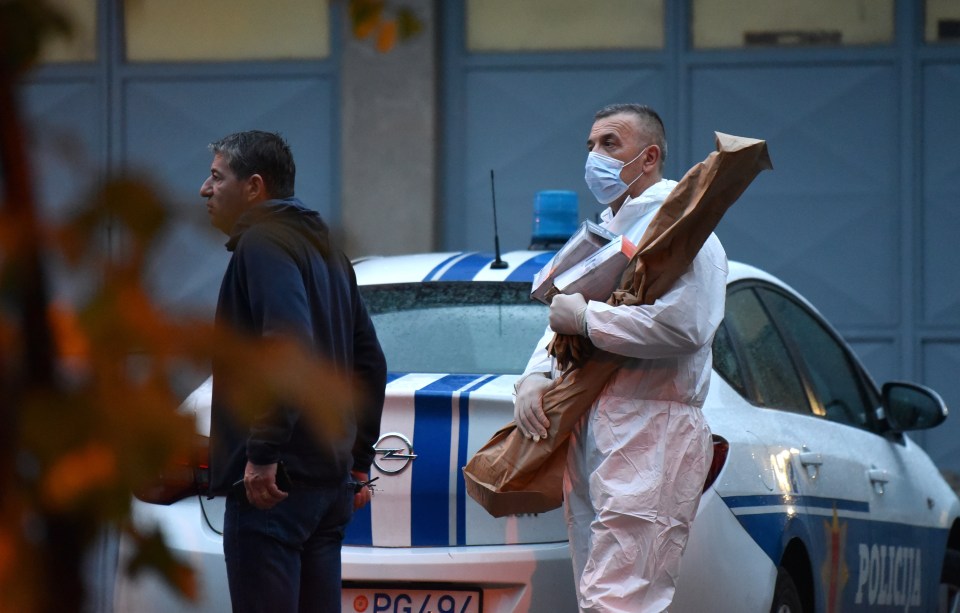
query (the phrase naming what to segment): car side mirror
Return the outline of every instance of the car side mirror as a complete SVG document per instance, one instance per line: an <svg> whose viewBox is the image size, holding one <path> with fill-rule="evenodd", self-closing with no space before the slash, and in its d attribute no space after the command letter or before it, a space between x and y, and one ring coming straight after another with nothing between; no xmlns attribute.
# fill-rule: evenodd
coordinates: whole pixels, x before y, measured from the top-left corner
<svg viewBox="0 0 960 613"><path fill-rule="evenodd" d="M892 431L899 432L930 429L937 426L945 421L949 410L940 396L931 389L921 385L903 382L886 382L882 388L882 406L888 423Z"/></svg>

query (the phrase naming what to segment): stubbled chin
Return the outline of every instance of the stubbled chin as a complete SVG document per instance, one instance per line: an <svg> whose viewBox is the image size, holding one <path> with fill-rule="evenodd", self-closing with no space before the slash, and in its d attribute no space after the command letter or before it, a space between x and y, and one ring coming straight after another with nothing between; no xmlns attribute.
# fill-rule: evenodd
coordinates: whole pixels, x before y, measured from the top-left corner
<svg viewBox="0 0 960 613"><path fill-rule="evenodd" d="M208 215L211 226L220 231L224 232L222 225L219 219L213 211L208 211Z"/></svg>

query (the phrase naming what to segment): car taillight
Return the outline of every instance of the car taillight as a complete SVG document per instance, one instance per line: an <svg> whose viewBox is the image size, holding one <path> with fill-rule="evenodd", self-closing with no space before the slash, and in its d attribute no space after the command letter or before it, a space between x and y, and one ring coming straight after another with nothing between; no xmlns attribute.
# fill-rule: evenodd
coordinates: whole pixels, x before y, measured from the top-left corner
<svg viewBox="0 0 960 613"><path fill-rule="evenodd" d="M205 436L197 435L190 453L189 457L176 460L172 464L162 471L158 477L138 488L133 493L137 498L147 503L169 505L188 497L205 493L209 487L209 439Z"/></svg>
<svg viewBox="0 0 960 613"><path fill-rule="evenodd" d="M702 491L706 491L715 481L722 470L728 455L729 447L729 443L724 439L717 435L713 435L713 458Z"/></svg>

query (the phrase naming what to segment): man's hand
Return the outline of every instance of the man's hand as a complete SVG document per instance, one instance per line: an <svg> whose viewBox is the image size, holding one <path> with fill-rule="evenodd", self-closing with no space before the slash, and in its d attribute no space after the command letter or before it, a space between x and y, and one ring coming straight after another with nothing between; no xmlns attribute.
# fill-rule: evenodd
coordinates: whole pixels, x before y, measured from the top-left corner
<svg viewBox="0 0 960 613"><path fill-rule="evenodd" d="M277 464L257 465L248 461L245 468L243 481L248 501L256 508L264 510L271 508L286 498L289 494L280 490L276 484Z"/></svg>
<svg viewBox="0 0 960 613"><path fill-rule="evenodd" d="M553 297L550 304L549 321L550 327L555 333L573 335L587 335L585 316L587 304L582 296L578 293L570 295L559 294Z"/></svg>
<svg viewBox="0 0 960 613"><path fill-rule="evenodd" d="M372 491L369 486L363 486L354 496L353 507L354 511L359 510L370 502L372 497ZM361 482L369 481L369 475L361 471L351 470L351 476L354 481Z"/></svg>
<svg viewBox="0 0 960 613"><path fill-rule="evenodd" d="M521 380L516 389L516 396L514 410L514 419L519 429L523 435L535 441L546 438L550 422L543 409L542 399L543 395L553 382L545 373L532 373Z"/></svg>

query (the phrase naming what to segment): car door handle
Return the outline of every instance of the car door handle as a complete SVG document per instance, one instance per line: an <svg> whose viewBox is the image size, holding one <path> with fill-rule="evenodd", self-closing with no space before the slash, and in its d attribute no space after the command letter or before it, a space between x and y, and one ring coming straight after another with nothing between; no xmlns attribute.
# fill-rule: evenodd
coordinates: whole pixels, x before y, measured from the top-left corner
<svg viewBox="0 0 960 613"><path fill-rule="evenodd" d="M808 451L804 451L798 454L798 459L801 464L806 470L807 474L810 479L816 479L818 476L820 468L824 462L820 453Z"/></svg>
<svg viewBox="0 0 960 613"><path fill-rule="evenodd" d="M890 480L889 476L886 470L878 469L869 469L867 472L868 477L873 485L876 493L882 495L884 492L884 487Z"/></svg>

